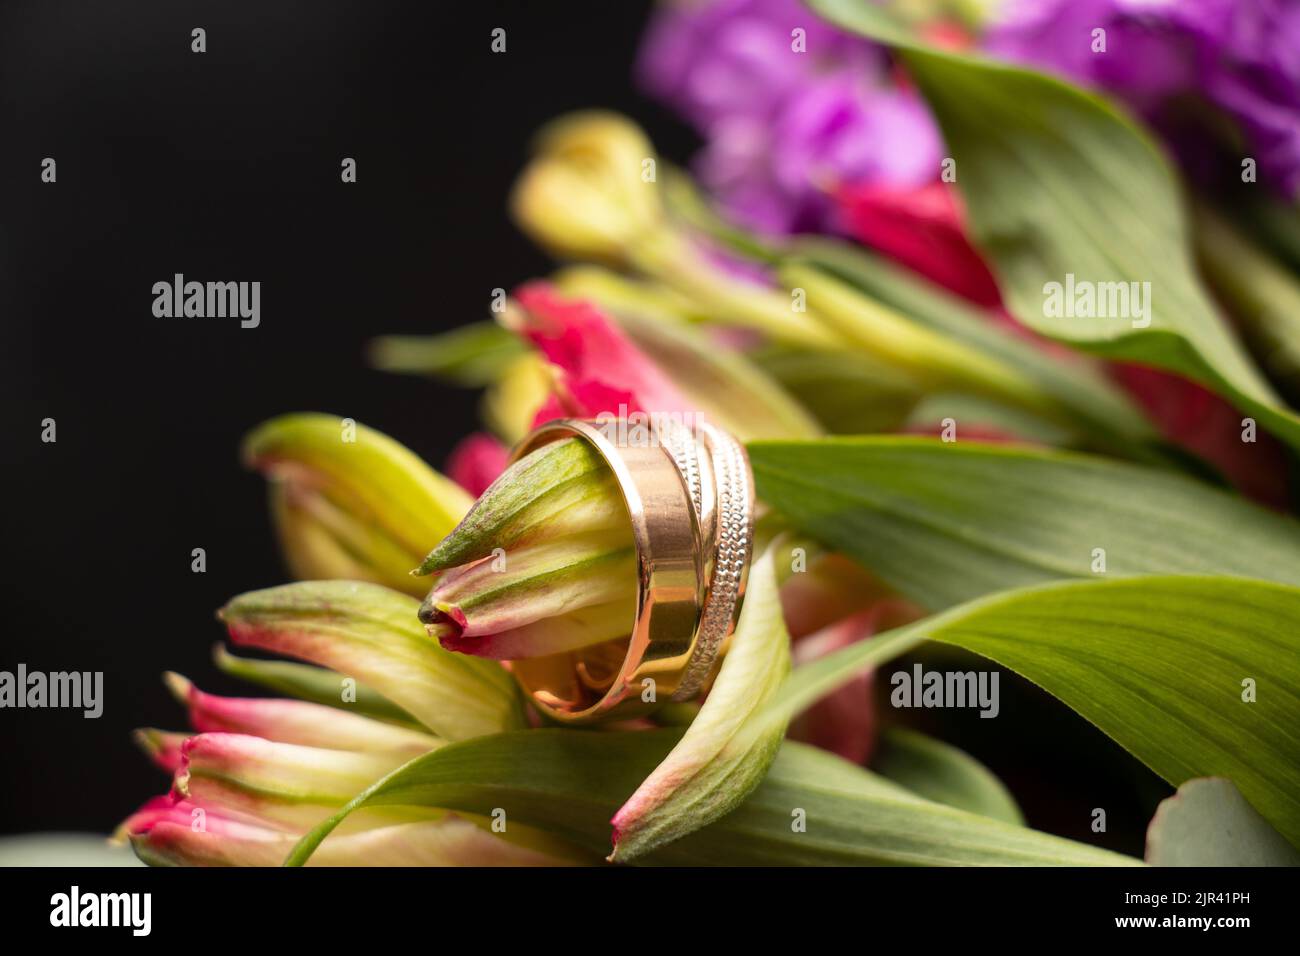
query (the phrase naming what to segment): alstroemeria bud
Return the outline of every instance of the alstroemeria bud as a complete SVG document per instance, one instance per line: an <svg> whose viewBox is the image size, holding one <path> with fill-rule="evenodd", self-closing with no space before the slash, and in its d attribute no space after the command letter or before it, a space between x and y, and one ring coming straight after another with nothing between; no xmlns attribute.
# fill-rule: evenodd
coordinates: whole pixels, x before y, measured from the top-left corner
<svg viewBox="0 0 1300 956"><path fill-rule="evenodd" d="M808 309L835 330L851 345L905 372L930 389L971 391L1049 415L1059 411L1057 404L1032 381L1010 365L961 342L945 336L864 295L849 284L814 266L797 263L781 268L781 278L788 287L802 289L806 293Z"/></svg>
<svg viewBox="0 0 1300 956"><path fill-rule="evenodd" d="M417 573L428 574L449 569L495 555L499 548L506 551L543 540L553 540L568 535L626 529L630 545L631 534L626 512L614 478L601 456L579 439L568 439L545 445L514 464L489 487L460 522L426 557Z"/></svg>
<svg viewBox="0 0 1300 956"><path fill-rule="evenodd" d="M285 826L312 827L360 791L407 761L406 755L388 753L367 753L283 743L245 734L207 733L188 738L182 747L182 762L173 781L174 794L202 806L219 806L253 818Z"/></svg>
<svg viewBox="0 0 1300 956"><path fill-rule="evenodd" d="M273 698L230 698L204 693L178 673L167 672L164 679L170 691L188 711L190 724L201 734L218 733L245 734L297 745L389 754L410 758L437 748L445 742L431 734L350 713L340 708L298 700Z"/></svg>
<svg viewBox="0 0 1300 956"><path fill-rule="evenodd" d="M180 766L182 759L182 746L190 735L179 732L164 731L156 728L139 728L134 733L134 741L156 765L169 773L174 773Z"/></svg>
<svg viewBox="0 0 1300 956"><path fill-rule="evenodd" d="M614 113L589 112L570 115L546 127L537 139L537 155L516 183L511 202L515 217L544 244L566 256L620 262L643 236L661 227L665 217L655 185L653 147L636 125Z"/></svg>
<svg viewBox="0 0 1300 956"><path fill-rule="evenodd" d="M354 582L303 582L244 594L230 601L220 612L234 642L302 659L333 670L352 685L340 684L340 693L354 691L358 683L375 689L442 739L454 741L521 728L524 722L517 689L508 674L496 664L448 653L428 641L417 620L418 604L414 599L377 585Z"/></svg>
<svg viewBox="0 0 1300 956"><path fill-rule="evenodd" d="M376 582L419 596L423 588L409 578L409 571L431 543L443 537L468 509L472 499L462 488L427 466L418 456L387 436L346 419L317 414L295 414L269 420L247 436L243 448L244 461L270 478L272 511L283 550L293 575L303 580L346 579Z"/></svg>
<svg viewBox="0 0 1300 956"><path fill-rule="evenodd" d="M557 846L553 853L505 838L460 815L447 814L438 819L386 825L354 832L337 832L324 841L306 865L313 866L566 866L584 862L573 850ZM186 801L164 797L148 803L122 825L140 859L154 866L279 866L303 834L198 807ZM203 827L195 827L195 810L203 810Z"/></svg>
<svg viewBox="0 0 1300 956"><path fill-rule="evenodd" d="M341 809L353 796L412 759L444 744L438 736L411 728L404 715L366 716L344 700L333 706L299 700L225 698L201 692L179 675L168 674L165 681L187 710L197 735L145 729L135 737L150 757L173 776L171 792L148 802L118 828L142 860L153 865L279 865L308 830ZM593 861L564 840L512 821L508 832L497 833L493 818L427 806L370 807L352 815L312 859L313 865L564 865ZM370 607L377 629L367 634L356 626L357 606L350 608L347 594L337 591L328 599L323 592L297 610L308 621L301 639L319 645L304 656L344 660L328 647L341 641L329 621L348 634L340 643L374 642L378 648L354 651L360 664L389 652L394 663L404 659L420 672L419 658L443 658L464 674L491 675L464 690L491 699L500 667L484 662L452 657L419 637L420 648L405 647L400 636L385 632L384 609ZM443 677L441 686L427 686L424 693L458 703L457 689ZM308 678L294 676L287 682L316 696L326 673ZM409 599L393 594L409 614ZM391 690L392 684L382 679L375 682Z"/></svg>
<svg viewBox="0 0 1300 956"><path fill-rule="evenodd" d="M430 634L450 650L497 659L514 659L556 653L619 638L628 633L635 614L635 554L630 523L613 475L599 455L582 440L568 439L543 446L507 469L476 503L461 524L431 553L420 570L445 572L421 606L420 617Z"/></svg>
<svg viewBox="0 0 1300 956"><path fill-rule="evenodd" d="M512 659L569 650L621 637L627 633L635 613L635 552L628 530L569 535L558 540L506 551L501 558L477 562L446 574L436 585L421 608L421 619L448 649L490 657Z"/></svg>
<svg viewBox="0 0 1300 956"><path fill-rule="evenodd" d="M725 266L719 255L667 214L661 196L654 147L636 125L613 113L578 113L553 122L538 139L536 154L517 182L512 199L512 212L522 228L541 244L561 257L597 260L652 275L683 295L716 322L753 328L786 342L833 349L842 342L824 326L794 311L787 293Z"/></svg>

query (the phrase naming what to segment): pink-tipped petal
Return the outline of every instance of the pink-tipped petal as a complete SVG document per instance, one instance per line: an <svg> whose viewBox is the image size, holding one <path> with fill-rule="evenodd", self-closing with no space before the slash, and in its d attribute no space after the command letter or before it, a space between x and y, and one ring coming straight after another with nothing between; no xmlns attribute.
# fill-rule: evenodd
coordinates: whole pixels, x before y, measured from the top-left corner
<svg viewBox="0 0 1300 956"><path fill-rule="evenodd" d="M540 849L518 844L462 818L448 814L440 819L386 825L351 833L334 832L320 846L305 865L312 866L567 866L591 862L556 841ZM193 866L279 866L303 834L301 832L277 830L209 814L201 827L189 818L178 814L154 822L149 828L131 833L131 841L141 859L156 865Z"/></svg>
<svg viewBox="0 0 1300 956"><path fill-rule="evenodd" d="M348 712L339 708L290 699L230 698L204 693L179 674L169 673L164 677L173 693L188 709L191 724L198 733L234 733L254 736L277 742L360 752L390 753L413 757L439 747L442 742L434 736Z"/></svg>
<svg viewBox="0 0 1300 956"><path fill-rule="evenodd" d="M348 680L374 689L420 721L435 736L450 742L524 727L519 691L510 676L495 663L446 652L429 639L419 620L420 602L379 586L357 582L301 582L239 595L220 611L234 643L283 654L323 666L341 675L340 695L348 694Z"/></svg>
<svg viewBox="0 0 1300 956"><path fill-rule="evenodd" d="M134 740L156 765L169 773L173 773L179 768L182 757L182 747L185 740L191 735L181 732L164 731L153 728L142 728L135 731Z"/></svg>
<svg viewBox="0 0 1300 956"><path fill-rule="evenodd" d="M582 608L503 631L474 636L461 628L449 627L438 635L443 648L461 653L500 660L516 660L571 651L623 637L629 633L635 616L635 595L629 593L626 598Z"/></svg>
<svg viewBox="0 0 1300 956"><path fill-rule="evenodd" d="M208 733L189 738L182 747L182 763L172 783L174 796L203 808L214 808L281 827L311 827L325 818L362 790L407 761L399 754L368 754L279 743L244 734ZM384 812L362 811L369 814L383 816Z"/></svg>

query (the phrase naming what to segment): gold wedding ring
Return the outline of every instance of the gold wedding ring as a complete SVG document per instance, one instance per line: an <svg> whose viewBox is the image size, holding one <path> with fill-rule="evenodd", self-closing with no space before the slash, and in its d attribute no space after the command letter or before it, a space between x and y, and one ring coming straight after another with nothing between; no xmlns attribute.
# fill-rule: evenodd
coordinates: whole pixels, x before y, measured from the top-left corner
<svg viewBox="0 0 1300 956"><path fill-rule="evenodd" d="M608 464L622 493L632 527L637 559L638 589L635 615L627 638L569 652L513 661L508 664L537 707L549 717L569 723L645 714L667 700L687 700L697 695L715 675L725 642L734 629L744 595L752 547L754 502L752 476L744 447L723 430L707 424L686 425L672 416L654 417L631 429L623 419L557 420L538 427L513 451L512 462L549 443L569 437L586 441Z"/></svg>

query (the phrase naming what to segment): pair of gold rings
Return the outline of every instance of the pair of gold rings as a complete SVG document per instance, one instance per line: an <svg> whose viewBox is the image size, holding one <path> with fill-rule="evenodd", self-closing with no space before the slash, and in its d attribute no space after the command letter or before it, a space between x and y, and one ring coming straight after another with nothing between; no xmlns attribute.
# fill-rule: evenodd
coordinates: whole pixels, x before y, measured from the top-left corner
<svg viewBox="0 0 1300 956"><path fill-rule="evenodd" d="M752 549L754 500L752 475L744 447L724 430L704 423L688 425L669 415L645 428L628 429L617 420L558 420L539 427L514 450L512 462L551 442L571 437L587 441L610 467L622 493L632 527L637 556L638 588L636 611L629 638L571 652L510 662L510 668L538 708L549 717L570 723L643 714L667 700L689 700L711 682L741 610Z"/></svg>

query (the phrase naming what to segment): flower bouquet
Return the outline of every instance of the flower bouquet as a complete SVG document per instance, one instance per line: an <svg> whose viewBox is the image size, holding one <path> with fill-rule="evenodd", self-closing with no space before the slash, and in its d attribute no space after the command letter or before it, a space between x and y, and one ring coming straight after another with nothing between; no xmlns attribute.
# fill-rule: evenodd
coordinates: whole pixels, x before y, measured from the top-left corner
<svg viewBox="0 0 1300 956"><path fill-rule="evenodd" d="M141 729L138 741L171 782L119 830L146 863L221 865L913 864L918 865L1289 865L1300 861L1300 550L1292 474L1300 436L1300 9L1270 0L877 3L865 0L684 0L660 5L635 68L643 86L698 130L703 146L689 172L661 157L633 119L596 111L559 117L539 133L509 201L517 225L560 263L552 275L486 296L484 319L428 337L379 337L369 355L378 368L483 391L482 416L439 473L392 438L333 414L287 414L253 429L243 459L263 475L291 582L234 597L219 611L234 650L218 649L215 666L277 695L229 699L166 675L193 731ZM966 709L997 733L1014 721L999 692L1019 679L1044 691L1061 720L1072 711L1161 779L1143 858L1108 847L1104 806L1064 835L1026 826L1018 791L917 716Z"/></svg>

